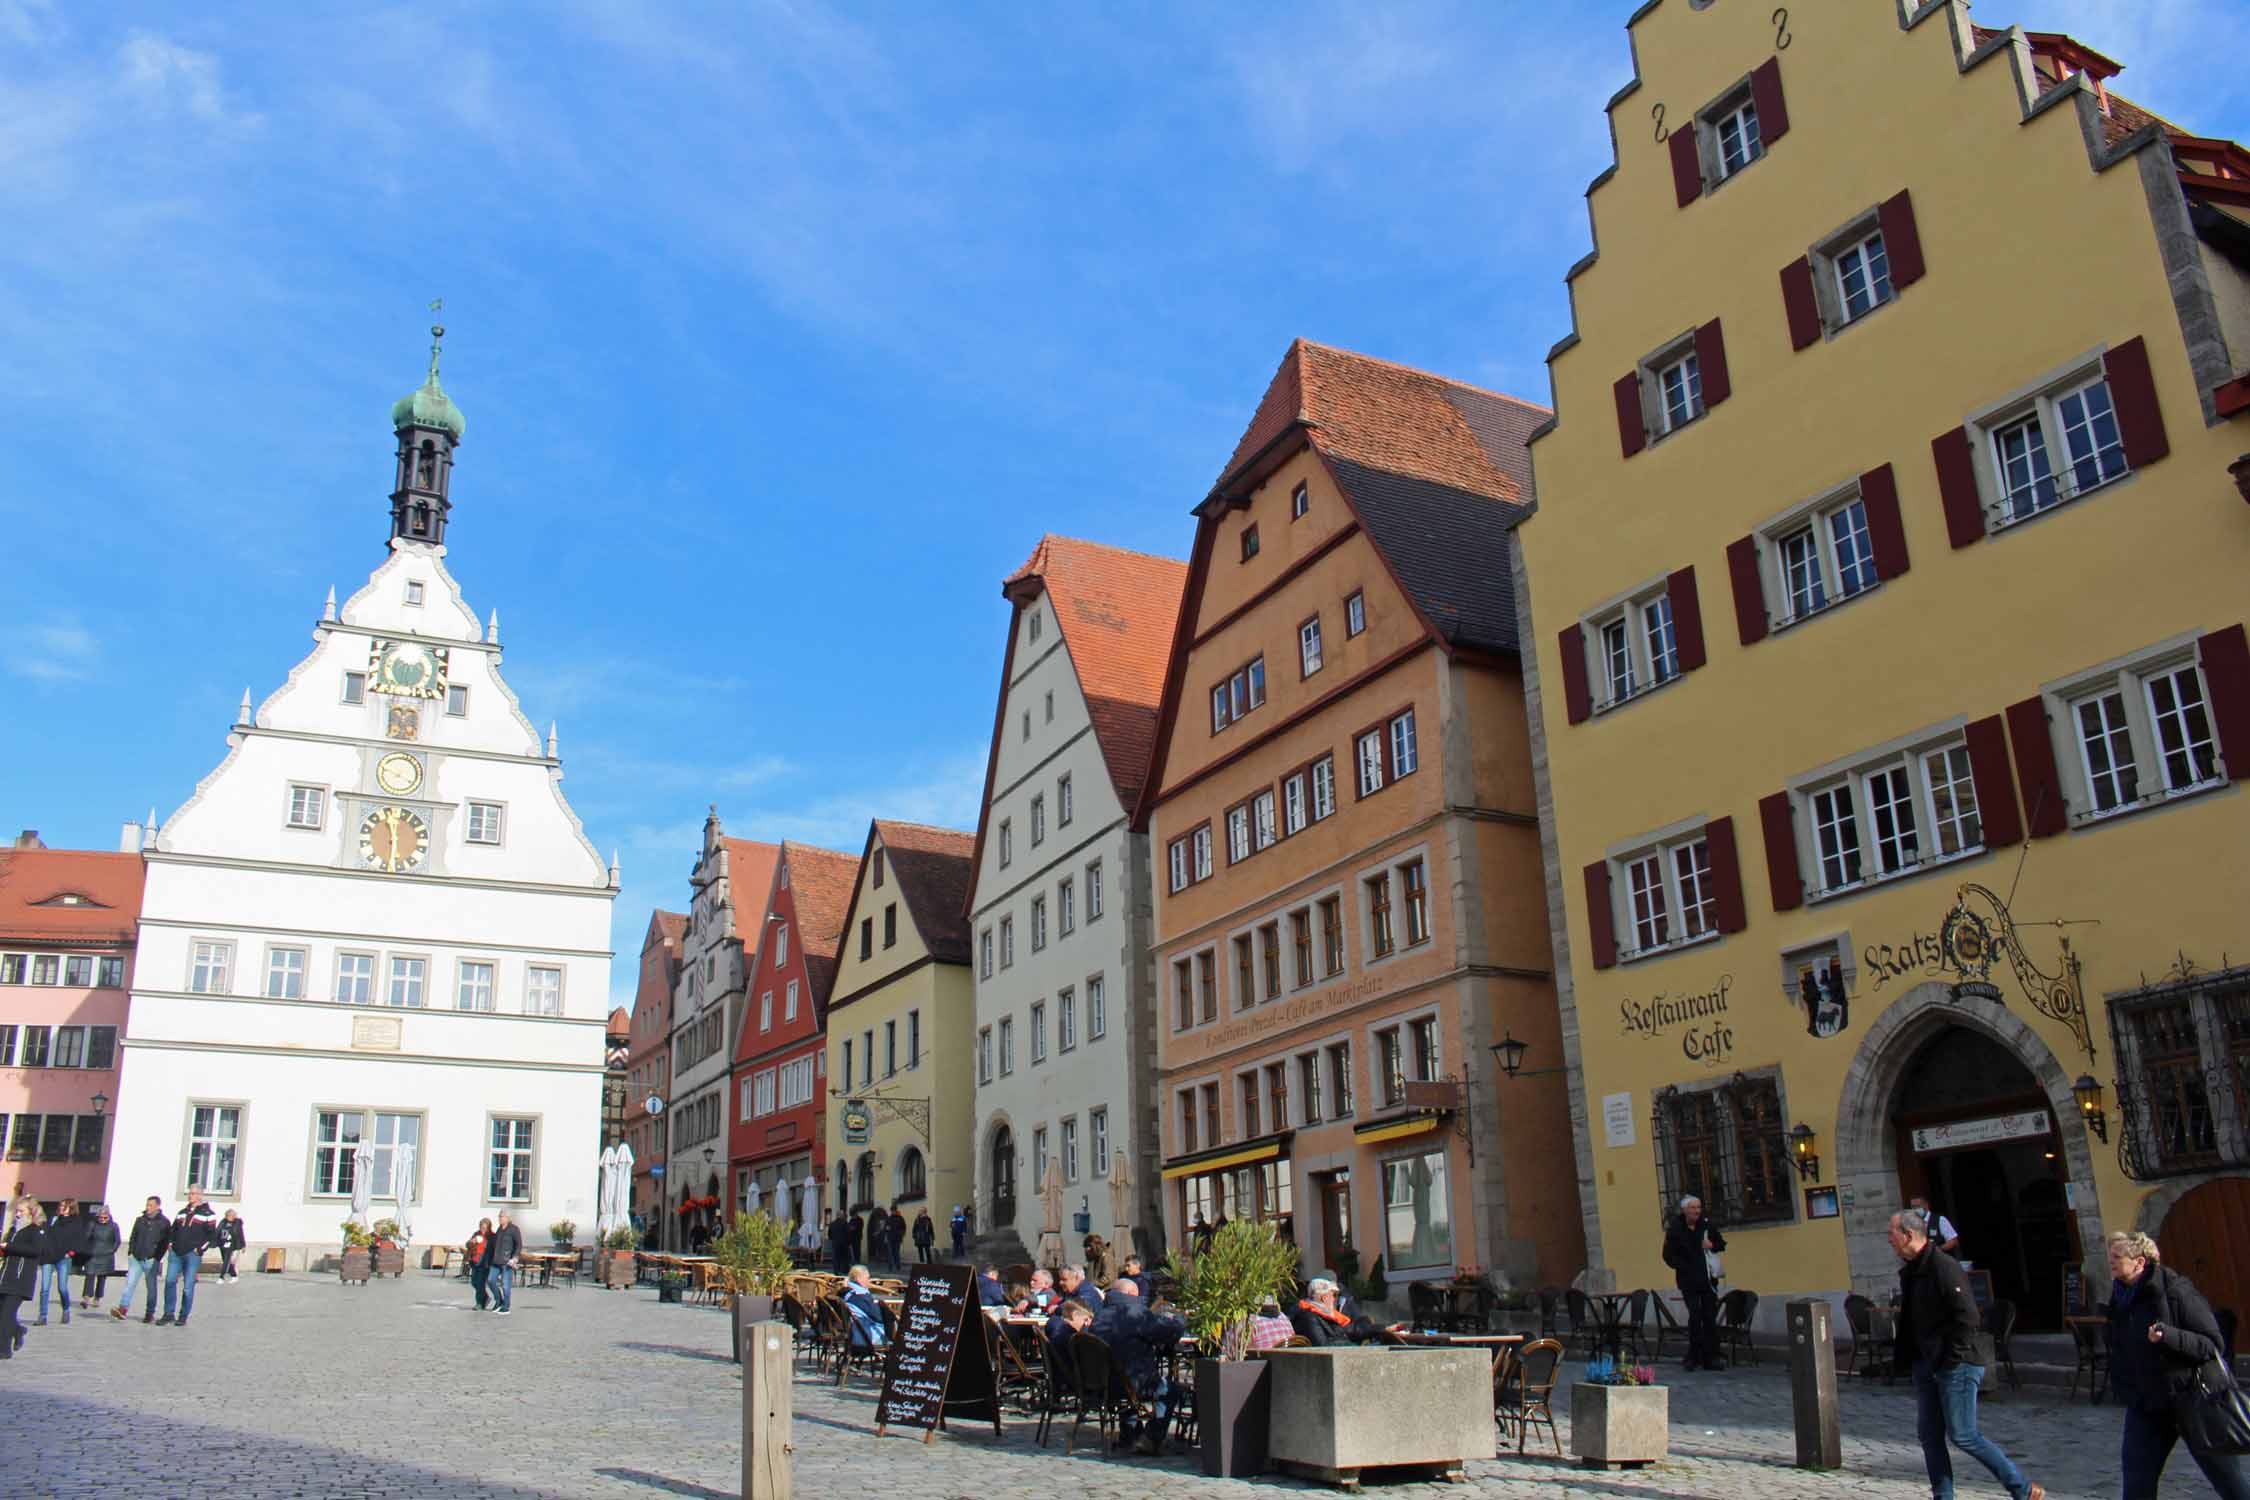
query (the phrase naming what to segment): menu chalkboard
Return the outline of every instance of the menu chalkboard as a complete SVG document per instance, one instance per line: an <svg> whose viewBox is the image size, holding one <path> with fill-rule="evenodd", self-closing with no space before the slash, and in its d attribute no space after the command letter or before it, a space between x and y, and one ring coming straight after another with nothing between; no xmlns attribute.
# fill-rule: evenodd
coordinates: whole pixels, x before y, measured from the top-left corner
<svg viewBox="0 0 2250 1500"><path fill-rule="evenodd" d="M876 1432L881 1437L891 1425L922 1428L926 1443L948 1413L992 1420L996 1437L1000 1434L999 1404L983 1315L972 1299L972 1269L956 1266L916 1266L909 1274L876 1404Z"/></svg>
<svg viewBox="0 0 2250 1500"><path fill-rule="evenodd" d="M2076 1263L2065 1263L2062 1275L2062 1310L2064 1318L2089 1312L2086 1294L2084 1266Z"/></svg>

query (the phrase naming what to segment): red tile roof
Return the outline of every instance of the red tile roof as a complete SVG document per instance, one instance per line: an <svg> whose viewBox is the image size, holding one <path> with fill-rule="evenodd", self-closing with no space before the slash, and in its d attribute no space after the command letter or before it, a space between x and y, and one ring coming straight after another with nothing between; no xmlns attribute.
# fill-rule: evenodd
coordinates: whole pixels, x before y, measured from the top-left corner
<svg viewBox="0 0 2250 1500"><path fill-rule="evenodd" d="M132 942L136 930L146 869L140 854L23 848L0 850L0 937L13 941L50 943L66 946L91 946Z"/></svg>
<svg viewBox="0 0 2250 1500"><path fill-rule="evenodd" d="M1135 804L1150 763L1165 675L1187 570L1185 562L1050 533L1041 539L1028 561L1004 581L1003 591L1022 602L1041 589L1049 596L1118 797L1127 809Z"/></svg>
<svg viewBox="0 0 2250 1500"><path fill-rule="evenodd" d="M851 855L803 843L786 842L782 845L796 918L797 936L816 1013L823 1012L832 990L846 914L851 900L859 861Z"/></svg>
<svg viewBox="0 0 2250 1500"><path fill-rule="evenodd" d="M686 914L657 909L653 912L650 938L658 938L676 948L684 938L687 922ZM644 950L648 945L649 939L644 939Z"/></svg>
<svg viewBox="0 0 2250 1500"><path fill-rule="evenodd" d="M745 960L758 949L763 936L759 930L781 852L780 844L721 836L726 850L729 898L734 908L735 935L745 946Z"/></svg>
<svg viewBox="0 0 2250 1500"><path fill-rule="evenodd" d="M926 947L939 961L966 964L970 959L970 934L966 903L973 877L973 833L879 819L874 822L871 837L879 837L888 854L889 872L903 893L906 904Z"/></svg>

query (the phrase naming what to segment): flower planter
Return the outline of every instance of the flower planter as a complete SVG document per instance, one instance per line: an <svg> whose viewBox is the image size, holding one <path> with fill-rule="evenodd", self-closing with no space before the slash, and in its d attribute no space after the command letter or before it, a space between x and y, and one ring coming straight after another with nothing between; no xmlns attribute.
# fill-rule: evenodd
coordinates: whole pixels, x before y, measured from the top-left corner
<svg viewBox="0 0 2250 1500"><path fill-rule="evenodd" d="M340 1280L344 1283L365 1283L371 1278L372 1252L364 1247L348 1247L341 1253Z"/></svg>
<svg viewBox="0 0 2250 1500"><path fill-rule="evenodd" d="M375 1248L372 1258L372 1271L374 1275L383 1276L401 1277L407 1265L404 1248L395 1246Z"/></svg>
<svg viewBox="0 0 2250 1500"><path fill-rule="evenodd" d="M1269 1469L1269 1433L1271 1418L1271 1387L1267 1360L1225 1361L1204 1358L1196 1363L1195 1397L1202 1473L1214 1477L1255 1477Z"/></svg>
<svg viewBox="0 0 2250 1500"><path fill-rule="evenodd" d="M658 1287L659 1299L660 1303L682 1303L686 1287L686 1282L659 1282Z"/></svg>
<svg viewBox="0 0 2250 1500"><path fill-rule="evenodd" d="M1458 1478L1469 1459L1490 1459L1494 1448L1491 1358L1482 1348L1444 1348L1407 1351L1377 1348L1269 1350L1269 1455L1274 1468L1338 1485L1357 1486L1363 1469L1414 1469L1426 1477Z"/></svg>
<svg viewBox="0 0 2250 1500"><path fill-rule="evenodd" d="M1669 1448L1668 1388L1664 1386L1607 1386L1582 1383L1573 1384L1571 1402L1572 1450L1582 1466L1598 1469L1612 1464L1636 1469L1664 1458Z"/></svg>
<svg viewBox="0 0 2250 1500"><path fill-rule="evenodd" d="M636 1254L632 1251L604 1251L600 1253L597 1275L600 1284L607 1289L623 1289L632 1286L636 1278Z"/></svg>

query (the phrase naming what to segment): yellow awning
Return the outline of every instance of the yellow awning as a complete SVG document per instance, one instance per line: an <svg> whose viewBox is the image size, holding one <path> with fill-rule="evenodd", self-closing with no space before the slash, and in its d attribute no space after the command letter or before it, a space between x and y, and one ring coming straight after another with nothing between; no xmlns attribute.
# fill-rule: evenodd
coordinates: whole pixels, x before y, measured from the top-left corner
<svg viewBox="0 0 2250 1500"><path fill-rule="evenodd" d="M1355 1139L1363 1145L1398 1139L1433 1130L1442 1123L1443 1116L1432 1115L1419 1118L1400 1121L1355 1132Z"/></svg>
<svg viewBox="0 0 2250 1500"><path fill-rule="evenodd" d="M1282 1150L1279 1142L1270 1142L1219 1157L1164 1168L1161 1175L1165 1181L1277 1158Z"/></svg>

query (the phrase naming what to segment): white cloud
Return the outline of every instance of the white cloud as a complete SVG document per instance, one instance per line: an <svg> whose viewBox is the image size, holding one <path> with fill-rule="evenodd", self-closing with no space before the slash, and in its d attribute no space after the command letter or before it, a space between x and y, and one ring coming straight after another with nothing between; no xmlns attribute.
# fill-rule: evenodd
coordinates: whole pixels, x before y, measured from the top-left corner
<svg viewBox="0 0 2250 1500"><path fill-rule="evenodd" d="M212 123L257 124L257 116L232 114L220 82L218 60L214 55L188 48L146 31L134 30L119 49L119 74L127 90L152 103L182 106L193 116Z"/></svg>
<svg viewBox="0 0 2250 1500"><path fill-rule="evenodd" d="M100 655L100 642L72 616L60 616L48 620L0 630L0 661L11 674L40 682L81 681L93 675Z"/></svg>

